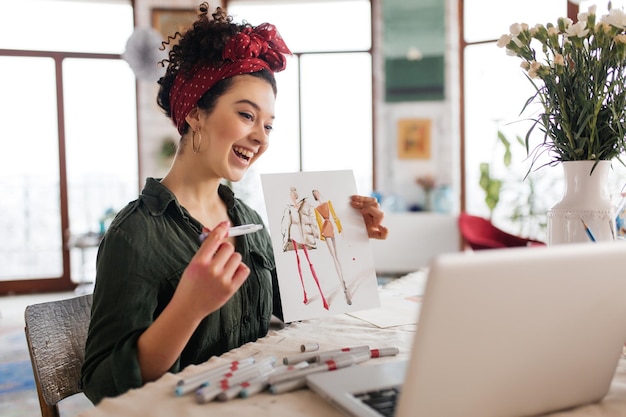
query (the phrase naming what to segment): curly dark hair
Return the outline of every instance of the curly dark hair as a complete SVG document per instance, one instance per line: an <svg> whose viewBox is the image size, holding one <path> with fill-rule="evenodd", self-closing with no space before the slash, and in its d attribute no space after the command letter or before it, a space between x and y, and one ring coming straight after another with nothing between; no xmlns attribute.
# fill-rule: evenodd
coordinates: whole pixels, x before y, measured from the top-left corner
<svg viewBox="0 0 626 417"><path fill-rule="evenodd" d="M170 91L176 77L179 73L189 73L195 66L208 65L218 67L223 64L222 52L227 42L235 35L251 25L245 21L239 24L233 22L232 16L228 15L224 9L217 7L214 13L208 16L209 4L205 2L198 7L198 18L190 29L183 34L177 32L163 43L163 49L177 41L171 48L167 59L161 61L161 66L167 64L166 74L157 82L160 86L157 98L157 103L165 113L167 117L171 117L170 100ZM199 108L207 112L211 112L218 98L230 89L234 80L231 77L218 82L201 97L197 104ZM264 69L257 72L247 74L264 79L271 85L275 95L278 93L275 78L272 72ZM189 126L185 124L183 134L188 131Z"/></svg>

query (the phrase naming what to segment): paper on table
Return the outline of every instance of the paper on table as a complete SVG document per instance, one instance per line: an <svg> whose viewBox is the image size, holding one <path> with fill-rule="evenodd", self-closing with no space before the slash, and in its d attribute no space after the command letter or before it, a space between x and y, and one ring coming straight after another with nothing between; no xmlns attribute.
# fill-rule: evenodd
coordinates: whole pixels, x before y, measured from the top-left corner
<svg viewBox="0 0 626 417"><path fill-rule="evenodd" d="M379 290L381 304L380 308L370 309L346 313L351 316L363 320L380 328L385 328L403 325L417 324L422 297L427 275L427 270L421 270L401 277L402 286L395 285L395 280L386 285Z"/></svg>

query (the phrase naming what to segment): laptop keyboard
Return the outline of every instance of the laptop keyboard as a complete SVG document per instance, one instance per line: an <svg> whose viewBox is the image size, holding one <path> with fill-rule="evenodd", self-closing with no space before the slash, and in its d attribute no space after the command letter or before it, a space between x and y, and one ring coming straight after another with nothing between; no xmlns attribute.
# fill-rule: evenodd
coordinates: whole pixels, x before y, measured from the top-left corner
<svg viewBox="0 0 626 417"><path fill-rule="evenodd" d="M365 404L372 408L385 417L393 417L394 415L397 401L400 391L400 386L395 386L395 387L372 390L370 391L354 394L354 396Z"/></svg>

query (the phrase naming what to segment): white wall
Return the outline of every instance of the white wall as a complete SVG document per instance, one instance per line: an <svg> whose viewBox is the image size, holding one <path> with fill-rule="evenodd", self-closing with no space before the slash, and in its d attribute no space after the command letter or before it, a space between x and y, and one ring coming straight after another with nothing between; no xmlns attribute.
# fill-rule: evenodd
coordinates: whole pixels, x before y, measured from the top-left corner
<svg viewBox="0 0 626 417"><path fill-rule="evenodd" d="M378 55L374 57L374 75L376 79L377 114L375 121L376 130L375 161L376 182L374 188L385 195L395 194L401 197L407 204L419 202L421 198L421 191L415 182L417 177L428 174L434 175L438 182L452 185L455 198L454 213L458 210L458 196L460 187L458 107L459 94L458 87L458 43L456 7L456 0L441 0L446 2L446 52L445 97L444 101L395 103L383 103L384 69L382 56ZM158 158L159 149L164 138L168 136L178 139L178 133L156 104L157 84L152 82L138 82L138 88L140 147L140 179L149 176L163 176L167 170ZM401 160L397 158L396 140L397 134L396 123L399 118L432 118L432 159L427 161L413 160ZM157 7L178 8L196 8L200 1L192 0L135 0L137 27L151 27L150 9ZM376 36L378 45L382 45L382 28L377 24ZM209 3L213 8L221 3L213 1ZM380 4L375 1L374 6L380 10Z"/></svg>

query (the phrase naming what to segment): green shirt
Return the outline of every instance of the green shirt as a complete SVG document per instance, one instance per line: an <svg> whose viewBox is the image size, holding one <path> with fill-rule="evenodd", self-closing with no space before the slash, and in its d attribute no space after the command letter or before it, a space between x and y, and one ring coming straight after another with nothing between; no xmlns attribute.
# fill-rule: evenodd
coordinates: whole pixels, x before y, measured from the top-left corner
<svg viewBox="0 0 626 417"><path fill-rule="evenodd" d="M148 178L144 189L138 199L128 204L116 217L108 229L98 251L96 280L91 318L82 370L83 391L92 402L97 403L104 397L116 396L130 389L143 385L137 355L137 340L171 300L182 273L200 246L199 235L203 227L177 201L174 195L156 179ZM258 232L236 237L236 248L251 271L249 277L233 297L221 308L204 319L194 333L170 371L176 372L191 364L197 364L266 335L268 331L274 302L276 316L281 317L275 266L269 233L264 229ZM230 189L222 184L219 189L220 198L226 203L232 225L262 222L261 216L234 196Z"/></svg>

